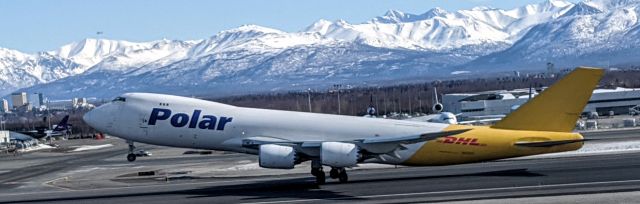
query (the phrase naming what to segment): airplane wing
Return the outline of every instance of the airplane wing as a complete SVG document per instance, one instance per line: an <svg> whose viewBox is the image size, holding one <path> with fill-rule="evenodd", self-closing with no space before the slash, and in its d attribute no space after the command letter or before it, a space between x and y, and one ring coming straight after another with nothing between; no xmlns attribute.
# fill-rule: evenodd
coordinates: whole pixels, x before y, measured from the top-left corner
<svg viewBox="0 0 640 204"><path fill-rule="evenodd" d="M398 137L372 137L347 141L338 141L336 142L352 143L357 145L360 149L365 151L370 154L388 154L400 149L406 149L405 145L437 139L437 138L455 135L471 130L472 129L462 129L460 130L445 131ZM315 149L320 148L322 142L327 142L325 141L292 141L280 139L273 137L253 137L242 140L242 146L247 148L258 149L260 145L267 144L276 144L295 147L301 150ZM307 150L302 152L308 152Z"/></svg>
<svg viewBox="0 0 640 204"><path fill-rule="evenodd" d="M354 142L361 150L365 150L367 153L377 155L387 154L394 157L399 158L397 150L402 150L407 149L405 145L410 144L432 140L443 137L451 136L463 133L468 131L472 129L463 129L459 130L445 131L438 132L419 134L421 135L415 135L400 137L379 137L367 138L363 140Z"/></svg>
<svg viewBox="0 0 640 204"><path fill-rule="evenodd" d="M431 114L427 115L415 117L405 119L403 120L410 121L415 121L422 122L426 122L439 117L441 115L439 114Z"/></svg>
<svg viewBox="0 0 640 204"><path fill-rule="evenodd" d="M502 118L492 118L488 119L484 119L474 120L462 121L458 121L458 124L463 125L473 124L480 123L494 122L502 120Z"/></svg>
<svg viewBox="0 0 640 204"><path fill-rule="evenodd" d="M370 144L391 143L403 143L407 144L420 142L437 139L437 138L455 135L463 133L472 129L459 129L461 130L443 131L439 132L427 133L416 135L401 137L377 137L369 138L362 140L362 144Z"/></svg>

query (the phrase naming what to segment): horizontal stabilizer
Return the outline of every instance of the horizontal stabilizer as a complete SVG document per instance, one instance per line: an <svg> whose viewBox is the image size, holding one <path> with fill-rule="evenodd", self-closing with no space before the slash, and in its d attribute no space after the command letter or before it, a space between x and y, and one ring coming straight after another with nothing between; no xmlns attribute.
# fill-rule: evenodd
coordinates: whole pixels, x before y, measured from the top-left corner
<svg viewBox="0 0 640 204"><path fill-rule="evenodd" d="M577 139L575 140L558 140L554 141L534 142L518 142L513 145L519 146L526 147L549 147L561 145L570 144L574 143L587 141L589 139Z"/></svg>

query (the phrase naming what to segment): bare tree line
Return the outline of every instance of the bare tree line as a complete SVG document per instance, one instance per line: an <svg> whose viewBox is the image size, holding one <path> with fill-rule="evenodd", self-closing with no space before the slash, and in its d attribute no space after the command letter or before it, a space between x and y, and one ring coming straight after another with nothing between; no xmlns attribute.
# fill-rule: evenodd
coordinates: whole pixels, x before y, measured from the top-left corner
<svg viewBox="0 0 640 204"><path fill-rule="evenodd" d="M433 81L390 86L345 88L340 90L340 113L344 115L364 115L368 106L372 104L380 115L396 112L412 112L429 113L433 104L433 87L437 88L439 94L474 92L493 90L506 90L532 87L537 88L551 85L570 70L563 70L553 75L543 73L515 76ZM279 92L217 98L213 97L204 97L204 99L245 107L263 108L294 111L338 114L338 92L332 88L325 90ZM608 71L599 85L603 88L623 87L632 88L640 88L640 68L635 67L625 69ZM6 128L10 130L29 130L34 128L47 126L46 121L32 113L23 117L29 119L23 120L7 121ZM70 116L69 122L73 127L73 134L91 135L97 132L81 120L86 110L75 110L68 112ZM52 124L56 124L62 117L59 112L52 120ZM311 101L311 110L309 110L308 101L310 95Z"/></svg>
<svg viewBox="0 0 640 204"><path fill-rule="evenodd" d="M359 87L340 90L340 113L344 115L364 115L368 106L373 105L381 115L393 112L415 112L428 113L434 102L433 88L437 88L438 94L475 92L493 90L507 90L532 87L537 88L551 85L571 70L562 70L558 73L550 74L542 73L503 77L435 81L380 87ZM245 107L263 108L296 111L309 111L319 113L338 114L338 93L334 88L320 91L304 91L281 93L271 93L207 99L219 102ZM640 69L634 68L608 71L601 82L600 87L605 88L621 87L634 88L640 87ZM309 94L311 99L311 110L309 110L308 101Z"/></svg>

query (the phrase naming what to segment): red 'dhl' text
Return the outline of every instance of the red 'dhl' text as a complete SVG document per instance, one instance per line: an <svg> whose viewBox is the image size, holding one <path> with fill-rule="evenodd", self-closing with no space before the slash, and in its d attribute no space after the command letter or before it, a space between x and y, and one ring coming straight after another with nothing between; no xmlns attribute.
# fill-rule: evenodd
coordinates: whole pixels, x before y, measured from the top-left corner
<svg viewBox="0 0 640 204"><path fill-rule="evenodd" d="M482 144L478 143L478 138L470 138L460 137L446 136L448 137L444 137L443 140L438 140L439 143L450 144L470 145L475 146L486 146L486 144Z"/></svg>

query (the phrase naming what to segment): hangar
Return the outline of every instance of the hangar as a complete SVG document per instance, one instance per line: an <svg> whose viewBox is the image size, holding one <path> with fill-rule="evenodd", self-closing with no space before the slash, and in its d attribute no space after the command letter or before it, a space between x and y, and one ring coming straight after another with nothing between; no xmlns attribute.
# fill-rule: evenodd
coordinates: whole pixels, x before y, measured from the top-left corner
<svg viewBox="0 0 640 204"><path fill-rule="evenodd" d="M516 89L514 90L499 90L471 93L456 93L443 95L442 100L444 107L444 111L459 113L463 116L471 116L504 115L509 113L527 101L530 97L535 97L540 90ZM629 108L640 105L640 89L625 88L618 87L614 89L595 89L590 100L585 108L584 113L596 112L600 115L609 115L610 111L617 115L629 113Z"/></svg>

